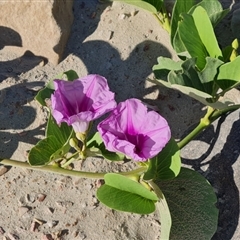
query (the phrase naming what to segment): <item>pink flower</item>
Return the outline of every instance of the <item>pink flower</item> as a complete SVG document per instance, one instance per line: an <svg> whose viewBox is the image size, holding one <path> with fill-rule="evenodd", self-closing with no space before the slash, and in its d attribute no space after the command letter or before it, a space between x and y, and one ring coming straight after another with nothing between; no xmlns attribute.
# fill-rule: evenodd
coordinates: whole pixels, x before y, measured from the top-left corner
<svg viewBox="0 0 240 240"><path fill-rule="evenodd" d="M101 122L98 126L98 130L104 142L106 147L109 151L116 152L120 152L133 159L137 161L144 161L155 156L163 149L170 139L171 135L169 127L167 121L156 112L152 111L148 111L146 106L139 100L135 99L130 99L120 103L113 111L109 117Z"/></svg>
<svg viewBox="0 0 240 240"><path fill-rule="evenodd" d="M101 116L116 107L116 103L114 99L114 93L110 91L108 86L107 81L104 77L97 75L88 75L88 76L72 81L54 80L55 92L51 95L52 110L52 114L58 124L65 122L69 125L73 126L75 132L84 133L88 128L89 122Z"/></svg>

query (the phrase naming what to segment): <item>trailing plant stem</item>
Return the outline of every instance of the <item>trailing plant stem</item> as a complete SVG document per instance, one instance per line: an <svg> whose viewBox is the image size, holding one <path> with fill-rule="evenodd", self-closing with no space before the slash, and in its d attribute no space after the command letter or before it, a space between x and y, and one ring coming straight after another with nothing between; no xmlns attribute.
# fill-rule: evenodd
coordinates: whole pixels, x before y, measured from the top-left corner
<svg viewBox="0 0 240 240"><path fill-rule="evenodd" d="M209 118L212 114L214 111L214 109L210 107L207 108L207 113L205 115L200 121L196 128L194 128L192 132L191 132L184 138L178 143L178 147L181 149L186 145L202 131L211 124Z"/></svg>
<svg viewBox="0 0 240 240"><path fill-rule="evenodd" d="M16 161L18 160L6 159L0 159L0 164L6 165L7 166L11 166L24 168L28 169L55 173L63 175L79 177L84 178L103 179L104 179L104 175L108 172L99 173L91 172L77 171L65 169L57 166L49 165L37 167L34 167L30 165L26 162ZM119 172L119 174L126 176L133 176L137 174L141 174L145 172L147 169L147 167L142 167L138 168L128 172Z"/></svg>
<svg viewBox="0 0 240 240"><path fill-rule="evenodd" d="M185 146L201 132L217 119L225 114L231 113L240 108L240 107L239 103L238 105L229 106L229 107L219 110L211 108L213 107L208 106L207 112L205 116L201 119L198 125L194 128L192 132L191 132L184 138L179 142L178 143L178 147L181 149Z"/></svg>

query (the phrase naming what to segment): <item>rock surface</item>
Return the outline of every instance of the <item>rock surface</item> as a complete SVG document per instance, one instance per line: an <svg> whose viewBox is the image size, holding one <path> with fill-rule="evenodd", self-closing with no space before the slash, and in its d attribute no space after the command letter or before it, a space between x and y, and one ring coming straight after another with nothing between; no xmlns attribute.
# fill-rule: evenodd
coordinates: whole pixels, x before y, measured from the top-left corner
<svg viewBox="0 0 240 240"><path fill-rule="evenodd" d="M21 0L16 2L2 1L0 3L1 12L0 19L0 49L5 48L22 55L26 51L30 51L34 54L48 59L49 62L56 64L61 60L63 52L69 36L73 19L73 14L72 10L73 0L57 0L41 1L33 0L25 1Z"/></svg>
<svg viewBox="0 0 240 240"><path fill-rule="evenodd" d="M74 21L71 34L65 52L65 59L54 68L51 63L41 66L30 57L19 58L10 51L3 53L0 49L0 157L27 161L27 151L43 137L46 125L46 113L34 99L37 92L48 81L63 72L73 68L81 77L91 73L97 73L107 78L111 91L115 92L117 102L122 101L132 97L137 98L159 109L160 113L167 119L171 127L173 137L178 139L205 114L200 103L176 91L155 85L145 80L152 77L152 66L157 63L157 57L162 56L177 59L171 47L168 34L161 28L155 18L147 12L119 2L111 4L101 4L96 0L75 0L74 5ZM99 180L70 177L13 167L0 177L1 182L0 189L0 239L6 239L41 240L57 239L66 240L113 240L141 240L145 239L156 240L160 238L161 225L157 213L143 216L139 215L114 211L96 201L96 190L102 184ZM182 161L184 165L198 171L210 181L218 198L217 206L219 210L219 222L217 231L212 240L240 240L239 196L240 182L240 123L239 110L227 116L226 121L216 122L182 151ZM132 165L105 161L99 158L93 159L89 158L82 165L79 161L74 166L76 170L91 171L114 172L131 170ZM220 36L225 35L224 41L231 39L229 27L229 18L225 26L218 31ZM233 96L240 99L239 91L235 90ZM184 235L179 235L177 240L187 240ZM207 240L198 237L197 240ZM225 0L229 5L231 1ZM57 225L51 224L58 221Z"/></svg>

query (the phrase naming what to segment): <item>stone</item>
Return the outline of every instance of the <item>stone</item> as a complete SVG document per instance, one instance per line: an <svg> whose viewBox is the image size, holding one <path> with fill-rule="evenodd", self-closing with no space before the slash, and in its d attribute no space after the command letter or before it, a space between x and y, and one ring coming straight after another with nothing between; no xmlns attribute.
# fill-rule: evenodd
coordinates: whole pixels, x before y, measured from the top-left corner
<svg viewBox="0 0 240 240"><path fill-rule="evenodd" d="M26 51L29 51L35 55L40 56L46 59L50 62L56 65L61 61L65 46L70 35L71 25L73 21L73 13L72 9L73 5L73 0L50 0L46 1L32 0L24 1L26 0L20 0L16 1L0 1L0 7L1 11L0 18L0 51L12 51L23 56Z"/></svg>

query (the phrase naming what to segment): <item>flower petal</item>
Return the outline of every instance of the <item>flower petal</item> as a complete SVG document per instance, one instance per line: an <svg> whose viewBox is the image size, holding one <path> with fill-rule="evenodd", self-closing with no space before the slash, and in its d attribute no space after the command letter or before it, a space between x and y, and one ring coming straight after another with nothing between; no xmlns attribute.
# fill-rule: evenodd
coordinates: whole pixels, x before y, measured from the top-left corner
<svg viewBox="0 0 240 240"><path fill-rule="evenodd" d="M75 131L82 131L87 129L90 121L100 117L111 110L116 107L116 103L114 99L114 93L110 91L108 86L107 81L104 77L97 75L92 75L87 76L83 78L72 81L54 80L55 92L51 95L52 107L52 115L56 120L59 125L62 122L67 122L68 125L73 125Z"/></svg>
<svg viewBox="0 0 240 240"><path fill-rule="evenodd" d="M98 126L98 130L101 135L106 147L110 151L117 151L123 153L128 156L135 160L140 161L146 160L155 156L160 152L170 139L171 135L170 133L170 129L166 120L157 113L153 111L147 112L146 106L140 101L136 99L129 99L124 102L120 103L117 107L108 118L102 121Z"/></svg>

